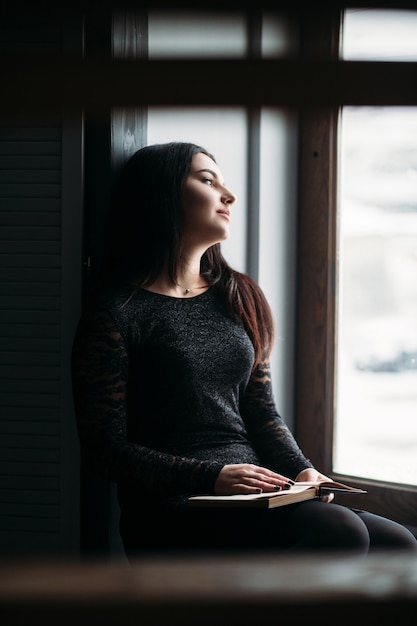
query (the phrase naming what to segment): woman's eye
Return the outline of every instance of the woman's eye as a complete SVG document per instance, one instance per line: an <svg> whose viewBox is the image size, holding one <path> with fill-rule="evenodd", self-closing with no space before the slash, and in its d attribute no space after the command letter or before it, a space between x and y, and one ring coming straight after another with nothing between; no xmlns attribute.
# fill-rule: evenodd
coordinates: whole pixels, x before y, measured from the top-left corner
<svg viewBox="0 0 417 626"><path fill-rule="evenodd" d="M212 186L213 184L213 180L210 178L204 178L203 181L204 182L209 185Z"/></svg>

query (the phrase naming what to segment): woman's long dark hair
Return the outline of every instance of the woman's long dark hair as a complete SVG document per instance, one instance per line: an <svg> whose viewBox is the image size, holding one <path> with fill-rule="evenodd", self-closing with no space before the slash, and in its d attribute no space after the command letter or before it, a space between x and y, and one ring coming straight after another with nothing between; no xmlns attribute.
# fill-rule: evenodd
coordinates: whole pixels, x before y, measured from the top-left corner
<svg viewBox="0 0 417 626"><path fill-rule="evenodd" d="M130 281L136 288L150 286L161 272L166 262L170 279L175 284L178 270L184 262L182 244L182 217L181 194L183 183L191 169L192 159L195 154L202 153L215 160L209 152L196 144L179 142L146 146L135 153L128 161L122 170L116 183L108 216L99 282L100 288L109 287L124 281ZM232 269L223 257L219 244L215 244L206 251L201 260L201 271L208 283L216 288L222 294L231 313L243 323L253 343L255 350L255 365L268 358L272 347L274 335L272 314L263 292L251 278Z"/></svg>

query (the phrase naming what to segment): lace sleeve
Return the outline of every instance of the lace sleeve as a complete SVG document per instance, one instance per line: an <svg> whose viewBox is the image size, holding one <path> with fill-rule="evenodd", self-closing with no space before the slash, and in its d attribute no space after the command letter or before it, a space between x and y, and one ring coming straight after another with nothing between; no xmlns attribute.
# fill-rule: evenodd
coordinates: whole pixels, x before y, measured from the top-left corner
<svg viewBox="0 0 417 626"><path fill-rule="evenodd" d="M126 406L129 361L127 348L121 332L108 312L100 311L80 322L73 344L72 361L72 377L74 404L81 447L83 457L95 473L102 478L117 482L123 482L156 496L169 496L184 493L212 491L216 478L223 464L173 456L142 446L128 440Z"/></svg>
<svg viewBox="0 0 417 626"><path fill-rule="evenodd" d="M256 368L252 375L244 395L241 401L241 411L249 436L262 463L271 469L294 479L300 471L308 467L313 467L311 463L304 455L300 449L294 437L277 411L273 396L269 363L264 363Z"/></svg>

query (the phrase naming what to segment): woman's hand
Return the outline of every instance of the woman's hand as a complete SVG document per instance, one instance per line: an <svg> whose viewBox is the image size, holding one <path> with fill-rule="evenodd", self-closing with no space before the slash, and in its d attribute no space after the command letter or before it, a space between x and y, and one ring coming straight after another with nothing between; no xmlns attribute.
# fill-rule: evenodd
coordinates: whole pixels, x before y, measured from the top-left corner
<svg viewBox="0 0 417 626"><path fill-rule="evenodd" d="M288 489L295 482L290 479L265 468L251 464L230 464L223 467L217 478L214 489L214 493L227 495L234 494L244 494L279 491L282 489Z"/></svg>
<svg viewBox="0 0 417 626"><path fill-rule="evenodd" d="M332 479L312 468L306 468L299 473L296 478L296 482L309 482L332 481ZM330 493L320 498L323 502L331 502L334 498L334 493Z"/></svg>

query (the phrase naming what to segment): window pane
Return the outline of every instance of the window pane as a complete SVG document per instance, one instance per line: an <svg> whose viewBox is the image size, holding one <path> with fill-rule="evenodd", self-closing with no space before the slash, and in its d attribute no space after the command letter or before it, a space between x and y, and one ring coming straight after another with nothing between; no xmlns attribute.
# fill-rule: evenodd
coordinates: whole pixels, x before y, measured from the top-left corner
<svg viewBox="0 0 417 626"><path fill-rule="evenodd" d="M385 107L344 107L341 121L338 296L335 434L334 445L334 471L341 473L390 482L417 485L417 145L417 108ZM417 12L385 11L347 11L343 36L345 58L408 60L417 58Z"/></svg>
<svg viewBox="0 0 417 626"><path fill-rule="evenodd" d="M417 109L400 109L344 108L342 125L342 167L340 209L339 319L338 328L337 425L336 429L335 468L338 472L395 482L417 484L417 293Z"/></svg>
<svg viewBox="0 0 417 626"><path fill-rule="evenodd" d="M343 59L348 60L364 60L417 61L417 11L361 9L352 9L346 11L344 19L343 36Z"/></svg>
<svg viewBox="0 0 417 626"><path fill-rule="evenodd" d="M247 49L246 26L244 14L234 14L210 12L191 12L177 10L172 12L166 11L149 11L149 58L165 58L186 57L201 58L232 57L238 58L244 56Z"/></svg>

